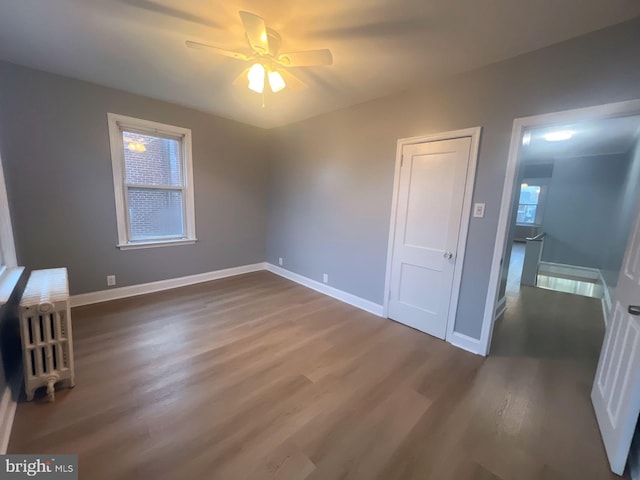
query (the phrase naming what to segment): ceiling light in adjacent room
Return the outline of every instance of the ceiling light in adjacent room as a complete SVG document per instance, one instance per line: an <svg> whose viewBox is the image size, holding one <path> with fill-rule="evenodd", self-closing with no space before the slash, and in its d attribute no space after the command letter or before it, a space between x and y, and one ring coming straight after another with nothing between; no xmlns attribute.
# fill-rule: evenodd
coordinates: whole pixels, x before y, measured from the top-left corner
<svg viewBox="0 0 640 480"><path fill-rule="evenodd" d="M545 140L550 142L565 141L570 139L574 136L575 132L571 130L561 130L559 131L555 131L547 133L543 137Z"/></svg>

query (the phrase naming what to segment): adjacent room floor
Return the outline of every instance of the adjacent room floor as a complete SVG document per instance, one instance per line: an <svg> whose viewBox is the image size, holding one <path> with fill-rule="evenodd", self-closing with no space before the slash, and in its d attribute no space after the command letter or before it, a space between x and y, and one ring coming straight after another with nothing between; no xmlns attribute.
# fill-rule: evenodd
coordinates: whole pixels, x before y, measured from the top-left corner
<svg viewBox="0 0 640 480"><path fill-rule="evenodd" d="M34 402L19 404L9 449L9 453L79 453L81 478L92 479L339 479L546 479L619 479L610 473L588 396L604 329L593 299L538 289L526 289L498 324L490 358L479 357L394 322L376 317L264 271L165 292L73 309L78 387L58 392L55 404L47 404L41 394Z"/></svg>
<svg viewBox="0 0 640 480"><path fill-rule="evenodd" d="M604 292L603 286L595 279L591 280L561 274L556 272L550 272L546 270L541 266L537 278L537 287L562 292L586 296L599 299L603 298ZM507 298L519 295L521 286L520 284L526 248L526 244L518 242L514 242L512 246L507 282L506 292Z"/></svg>

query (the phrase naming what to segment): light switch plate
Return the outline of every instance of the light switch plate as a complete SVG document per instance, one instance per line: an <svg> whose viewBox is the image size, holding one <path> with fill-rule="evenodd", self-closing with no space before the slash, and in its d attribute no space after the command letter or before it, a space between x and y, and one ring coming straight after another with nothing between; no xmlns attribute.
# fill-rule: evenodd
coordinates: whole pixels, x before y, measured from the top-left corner
<svg viewBox="0 0 640 480"><path fill-rule="evenodd" d="M473 213L473 217L478 218L484 218L485 210L485 203L476 203L474 204Z"/></svg>

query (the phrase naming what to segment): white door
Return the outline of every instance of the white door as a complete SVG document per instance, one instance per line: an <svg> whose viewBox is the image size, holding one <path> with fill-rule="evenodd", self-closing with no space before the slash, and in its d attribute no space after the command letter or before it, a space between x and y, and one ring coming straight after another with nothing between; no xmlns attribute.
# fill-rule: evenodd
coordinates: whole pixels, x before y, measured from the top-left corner
<svg viewBox="0 0 640 480"><path fill-rule="evenodd" d="M471 148L471 137L437 141L403 146L398 194L396 221L392 259L389 304L389 317L407 325L442 339L445 337L452 293L456 252L460 230L466 180Z"/></svg>
<svg viewBox="0 0 640 480"><path fill-rule="evenodd" d="M640 315L640 258L640 211L626 251L615 294L612 310L612 319L607 328L591 395L593 404L612 472L622 475L627 460L634 431L640 410Z"/></svg>

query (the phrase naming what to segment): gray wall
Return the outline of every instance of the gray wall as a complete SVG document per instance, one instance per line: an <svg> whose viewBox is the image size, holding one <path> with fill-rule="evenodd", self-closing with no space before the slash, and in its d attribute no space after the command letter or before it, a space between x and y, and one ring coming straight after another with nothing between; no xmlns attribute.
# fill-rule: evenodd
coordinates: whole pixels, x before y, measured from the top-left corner
<svg viewBox="0 0 640 480"><path fill-rule="evenodd" d="M614 292L627 244L630 231L634 223L640 200L640 139L628 155L627 170L624 176L624 182L618 196L618 200L615 210L616 214L608 234L607 246L600 268L612 296Z"/></svg>
<svg viewBox="0 0 640 480"><path fill-rule="evenodd" d="M594 268L599 269L603 267L604 257L611 240L611 233L619 210L620 198L629 166L629 155L609 155L562 158L555 161L553 173L549 183L542 224L542 230L547 233L545 240L542 261Z"/></svg>
<svg viewBox="0 0 640 480"><path fill-rule="evenodd" d="M268 163L265 157L266 131L178 106L59 76L0 62L0 144L13 220L18 262L30 269L65 266L69 268L71 293L75 294L106 289L106 275L115 273L119 287L265 261L265 248ZM111 112L175 125L192 129L197 244L191 245L122 251L116 248L117 238L116 217L106 112Z"/></svg>
<svg viewBox="0 0 640 480"><path fill-rule="evenodd" d="M287 269L318 280L325 271L334 287L382 304L393 179L396 139L476 126L484 127L473 201L486 203L485 219L471 219L455 330L475 338L480 336L513 118L618 101L640 98L640 62L636 59L640 46L640 18L629 22L433 84L426 84L412 90L273 130L272 176L268 225L267 260L273 264L282 256Z"/></svg>

